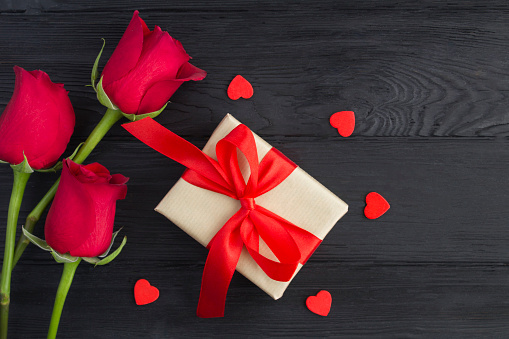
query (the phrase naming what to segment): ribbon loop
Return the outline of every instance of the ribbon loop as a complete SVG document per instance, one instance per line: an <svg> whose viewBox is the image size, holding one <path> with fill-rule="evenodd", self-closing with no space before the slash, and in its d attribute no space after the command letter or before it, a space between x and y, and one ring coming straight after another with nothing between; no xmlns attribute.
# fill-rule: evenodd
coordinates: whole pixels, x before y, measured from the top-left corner
<svg viewBox="0 0 509 339"><path fill-rule="evenodd" d="M319 238L255 203L255 198L271 190L285 180L297 166L274 148L270 149L259 164L254 134L245 125L239 125L216 144L216 161L182 138L171 132L149 117L138 121L121 125L129 132L144 143L170 158L188 167L182 178L192 184L199 187L229 196L240 201L241 207L216 234L206 247L210 249L204 269L197 313L199 317L223 317L226 294L244 245L253 259L270 278L280 281L289 281L293 276L299 264L303 264L321 242ZM250 170L250 174L246 184L238 162L238 150L246 158ZM279 261L270 260L260 253L259 242L261 237Z"/></svg>
<svg viewBox="0 0 509 339"><path fill-rule="evenodd" d="M239 125L230 133L216 144L216 153L218 161L222 168L228 175L236 190L239 198L245 196L256 189L258 181L258 157L255 140L251 131L244 125ZM246 185L240 169L237 157L237 149L244 155L248 163L251 172L248 181Z"/></svg>

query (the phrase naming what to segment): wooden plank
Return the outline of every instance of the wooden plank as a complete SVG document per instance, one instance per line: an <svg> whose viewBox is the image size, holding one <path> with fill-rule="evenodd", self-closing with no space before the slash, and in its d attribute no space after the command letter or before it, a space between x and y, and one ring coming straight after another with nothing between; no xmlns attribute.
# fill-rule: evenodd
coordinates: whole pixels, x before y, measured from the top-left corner
<svg viewBox="0 0 509 339"><path fill-rule="evenodd" d="M327 251L317 253L314 258L325 261L334 260L364 263L383 262L441 263L446 262L489 264L506 262L509 257L509 232L506 224L509 214L505 200L508 176L505 169L509 166L509 149L507 141L484 139L432 139L417 138L409 140L397 138L365 139L347 139L333 138L326 140L300 138L265 138L273 145L349 204L349 211L328 236L323 244ZM147 252L155 252L158 257L165 257L169 246L181 248L171 259L191 263L204 258L194 241L153 210L156 205L181 175L185 168L124 134L129 141L106 140L89 160L101 162L114 173L120 172L130 178L127 199L118 203L116 225L125 227L124 232L130 237L129 246L136 248L141 257ZM364 198L369 191L376 191L385 196L392 206L388 213L378 220L370 221L363 216ZM55 175L33 175L21 213L25 215L50 185ZM0 176L3 191L8 191L11 176L10 169L3 167ZM7 211L8 193L0 196L0 223L5 222ZM202 146L205 140L191 139L197 146Z"/></svg>
<svg viewBox="0 0 509 339"><path fill-rule="evenodd" d="M507 70L506 57L509 34L504 20L509 8L504 2L484 3L478 7L475 2L448 6L431 2L424 4L416 2L402 6L396 2L367 1L358 5L336 1L308 2L292 5L281 1L273 4L252 2L242 5L233 1L220 6L198 2L175 4L160 1L151 5L93 2L89 4L64 5L53 1L41 1L4 9L0 22L0 38L0 104L6 104L13 88L13 65L44 69L57 81L64 82L69 90L78 115L77 133L82 136L88 133L102 108L96 101L92 90L87 87L90 69L101 44L100 37L107 39L103 66L125 29L134 9L138 7L151 28L157 24L183 42L194 63L210 73L205 81L187 84L176 94L161 121L172 124L177 132L196 136L226 113L232 113L260 133L277 135L333 136L335 131L328 126L329 115L340 110L355 110L358 123L354 136L507 136L509 131ZM230 80L239 72L253 83L256 95L250 100L233 102L226 97L226 88Z"/></svg>
<svg viewBox="0 0 509 339"><path fill-rule="evenodd" d="M419 264L415 265L397 265L379 264L357 265L309 262L292 284L281 300L274 301L244 278L236 273L230 287L226 308L227 317L220 319L200 319L195 316L202 265L175 265L172 261L160 262L153 255L152 260L134 261L118 260L111 265L95 269L84 264L79 267L74 284L67 299L59 334L63 338L104 338L247 337L322 337L326 336L352 338L371 336L379 338L410 337L505 337L509 330L506 319L509 315L507 266L474 266ZM51 307L61 266L56 264L22 266L19 274L14 275L13 305L11 311L11 330L15 338L39 338L47 326ZM132 294L133 286L137 278L147 278L161 290L161 297L154 303L144 307L135 306ZM317 293L319 289L328 289L334 298L330 316L324 318L311 314L304 306L306 297Z"/></svg>

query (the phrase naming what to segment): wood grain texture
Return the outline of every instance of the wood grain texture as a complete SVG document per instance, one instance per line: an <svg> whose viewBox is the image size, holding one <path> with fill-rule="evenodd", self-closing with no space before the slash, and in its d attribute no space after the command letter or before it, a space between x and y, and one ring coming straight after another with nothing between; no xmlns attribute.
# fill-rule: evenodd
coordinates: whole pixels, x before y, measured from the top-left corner
<svg viewBox="0 0 509 339"><path fill-rule="evenodd" d="M398 2L361 1L353 6L350 1L270 2L227 2L217 5L200 2L170 3L161 0L147 5L142 2L78 2L67 4L56 1L20 1L15 4L3 3L0 32L17 32L0 36L0 82L1 104L5 104L10 96L13 80L12 65L18 64L28 68L41 68L68 86L85 136L91 126L90 114L101 109L87 85L92 64L101 45L100 36L108 40L104 56L110 55L127 25L134 9L139 9L150 27L157 24L183 42L194 63L210 72L205 82L187 84L174 96L163 121L171 123L176 132L195 135L228 112L234 114L258 132L265 134L333 136L327 124L328 116L339 110L354 110L359 118L355 135L374 136L505 136L509 132L507 65L508 32L506 23L509 7L502 2L466 2L462 5L447 5L434 2L412 2L402 5ZM238 102L227 99L225 88L237 73L244 75L254 86L255 94L251 100Z"/></svg>
<svg viewBox="0 0 509 339"><path fill-rule="evenodd" d="M107 39L102 66L118 42L135 8L150 26L159 25L183 43L194 64L210 73L204 81L184 84L157 121L201 147L225 113L231 113L349 204L349 212L334 228L289 287L282 299L274 301L237 273L231 282L224 319L198 319L195 314L206 250L153 209L185 169L142 144L116 125L89 158L131 178L127 198L117 204L116 224L129 239L121 255L110 265L96 268L82 263L65 306L59 338L301 337L456 338L509 336L509 242L507 196L509 180L509 112L508 5L503 1L466 1L451 3L432 1L237 1L116 1L4 0L0 2L0 109L9 102L14 82L13 65L47 71L54 81L66 83L78 120L67 154L94 128L103 110L88 85L91 67L101 44L100 37ZM43 251L30 246L13 274L11 338L40 338L45 336L61 268ZM30 179L21 212L22 221L57 176L37 174ZM373 222L363 217L364 197L370 190L379 192L391 203L391 210ZM358 120L353 136L342 139L327 121L332 113L342 110L354 110ZM328 318L317 317L305 308L305 298L321 289L329 289L334 300ZM133 287L139 278L146 278L162 292L156 303L141 307L134 304ZM226 94L227 83L240 73L254 86L254 96L248 100L231 101ZM3 240L11 182L9 166L0 166L0 233ZM34 233L42 236L42 225Z"/></svg>

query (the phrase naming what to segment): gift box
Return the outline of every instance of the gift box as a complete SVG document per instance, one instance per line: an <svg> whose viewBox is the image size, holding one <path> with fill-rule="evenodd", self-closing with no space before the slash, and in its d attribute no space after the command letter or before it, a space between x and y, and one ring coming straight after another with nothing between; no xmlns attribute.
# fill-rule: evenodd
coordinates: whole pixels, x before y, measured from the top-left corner
<svg viewBox="0 0 509 339"><path fill-rule="evenodd" d="M201 244L211 248L204 272L199 309L216 308L216 312L201 312L204 317L221 316L225 298L232 272L221 267L221 260L231 261L230 252L236 246L242 247L237 256L229 264L273 298L280 298L298 271L335 224L348 210L347 204L258 136L228 114L217 127L202 151L206 156L202 156L191 146L179 142L188 143L171 132L165 132L163 127L141 126L137 129L125 127L132 134L153 148L196 171L201 171L202 167L188 161L186 157L202 157L214 165L228 183L222 186L237 186L237 193L213 187L207 180L220 181L211 176L206 180L189 169L175 184L155 209ZM213 242L220 242L224 232L230 232L220 246L222 250L214 250ZM257 185L265 187L252 190L251 174L256 171ZM234 178L237 164L242 176L240 183ZM206 294L219 295L208 300ZM167 150L168 145L172 145L173 150ZM183 152L182 147L192 147ZM225 151L231 159L225 159ZM217 154L222 156L218 164ZM241 236L244 244L238 242ZM125 126L143 122L143 120ZM166 139L165 144L159 139ZM224 231L229 228L234 231Z"/></svg>

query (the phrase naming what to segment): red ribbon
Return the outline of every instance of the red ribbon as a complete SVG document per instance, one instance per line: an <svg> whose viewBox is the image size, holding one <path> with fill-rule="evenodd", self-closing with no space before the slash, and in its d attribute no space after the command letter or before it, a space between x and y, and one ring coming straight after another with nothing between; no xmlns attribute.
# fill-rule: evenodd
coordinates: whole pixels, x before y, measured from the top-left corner
<svg viewBox="0 0 509 339"><path fill-rule="evenodd" d="M209 252L204 269L197 315L204 318L223 317L227 291L244 245L263 271L273 280L288 281L293 277L299 263L304 264L320 243L320 239L268 210L256 204L254 199L274 188L286 179L297 166L276 149L272 147L259 164L255 140L251 131L244 125L239 125L224 138L217 143L216 148L217 162L192 144L168 130L150 118L145 118L139 121L121 125L131 134L155 150L180 163L188 168L182 178L193 185L229 196L240 201L241 207L216 234L208 244ZM251 172L246 184L239 167L237 155L237 149L246 157ZM260 236L279 261L270 260L259 253L259 242Z"/></svg>

